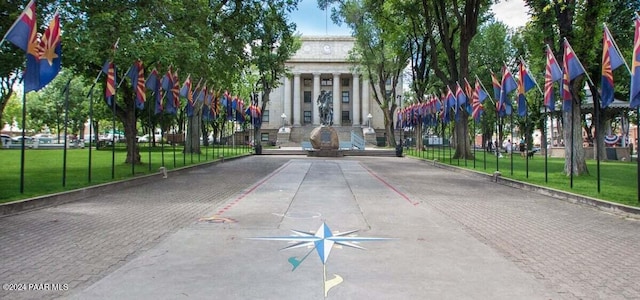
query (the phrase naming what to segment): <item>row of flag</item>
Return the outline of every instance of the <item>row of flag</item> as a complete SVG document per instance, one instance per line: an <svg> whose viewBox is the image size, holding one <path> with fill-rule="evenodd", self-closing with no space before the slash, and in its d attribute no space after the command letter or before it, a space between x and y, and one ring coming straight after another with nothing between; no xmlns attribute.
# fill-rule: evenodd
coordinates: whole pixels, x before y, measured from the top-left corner
<svg viewBox="0 0 640 300"><path fill-rule="evenodd" d="M517 112L519 116L527 116L527 103L525 93L537 86L543 96L543 105L551 111L555 111L554 83L558 82L561 86L561 95L563 107L563 111L571 111L573 103L573 97L570 88L571 82L579 76L588 74L565 37L562 44L563 50L563 67L559 65L550 47L546 44L546 62L544 80L544 91L540 90L534 78L521 57L519 64L517 81L504 64L502 68L502 77L500 81L492 71L491 74L496 110L499 116L511 115L513 108L509 95L512 91L517 91ZM451 120L451 111L453 111L455 119L459 120L459 111L465 110L478 123L484 109L484 100L489 95L477 76L474 89L465 78L463 88L456 82L455 94L448 85L442 96L427 95L425 101L411 105L402 109L397 112L397 127L412 127L420 123L426 126L436 125L438 113L445 124ZM600 95L602 108L606 108L614 101L614 89L613 70L626 64L606 24L603 30L603 44L601 90ZM640 106L640 17L636 13L634 44L631 70L627 67L631 75L630 108L634 109Z"/></svg>
<svg viewBox="0 0 640 300"><path fill-rule="evenodd" d="M144 67L142 61L136 60L126 74L130 80L135 92L135 101L137 109L143 109L146 99L146 89L150 89L154 97L156 114L164 112L175 115L181 106L180 97L187 99L186 106L186 114L192 118L195 101L203 101L207 109L203 111L203 120L214 120L220 112L219 106L225 109L228 120L236 120L242 122L248 117L254 126L261 126L261 110L257 103L253 103L246 109L243 101L237 97L231 97L227 91L220 97L214 93L213 88L207 90L206 81L201 86L202 78L193 89L189 75L180 89L177 70L173 71L171 66L164 77L160 77L158 71L154 68L146 81L144 75ZM9 41L26 53L26 67L23 74L24 93L40 90L55 78L60 71L62 54L60 19L57 11L43 34L37 34L36 0L31 0L17 19L6 33L3 39ZM105 100L110 107L115 103L116 87L116 68L112 60L107 60L100 73L106 75ZM114 53L118 45L114 45Z"/></svg>
<svg viewBox="0 0 640 300"><path fill-rule="evenodd" d="M257 103L253 103L245 110L243 101L225 92L220 98L200 80L194 90L189 75L180 88L177 70L173 71L171 67L163 77L159 77L158 71L154 68L148 78L144 80L144 68L142 62L137 60L125 75L130 79L136 95L136 107L143 109L146 97L145 88L150 89L155 98L155 114L166 112L175 115L180 107L180 97L187 99L186 112L190 118L193 114L194 101L205 101L204 105L209 108L202 113L206 121L215 118L220 112L219 106L224 107L228 119L244 122L245 116L249 116L255 126L260 120L261 111ZM22 13L6 33L3 40L8 40L27 54L26 67L23 75L24 93L40 90L55 78L61 69L61 59L62 53L60 19L57 11L43 34L37 34L36 5L35 0L31 0ZM435 107L442 111L441 116L446 123L450 118L449 113L452 108L457 121L459 117L458 111L465 110L478 122L484 108L482 103L488 94L477 78L475 89L464 78L464 91L457 82L455 95L449 86L441 99L429 95L427 101L404 108L398 112L398 123L404 126L409 126L419 121L426 123L432 122L434 116L429 116ZM613 102L614 94L613 71L624 64L631 75L630 108L634 109L640 106L640 18L636 13L634 43L631 70L626 64L608 28L604 25L601 88L601 107L605 108ZM561 69L549 46L546 47L546 61L543 98L545 108L555 111L554 82L560 82L563 111L571 111L573 99L570 88L571 82L580 75L588 74L565 37L563 41L563 65ZM496 109L500 116L510 115L514 109L508 95L517 89L518 114L524 117L527 113L527 104L525 94L537 84L525 65L524 60L520 59L518 81L515 80L505 64L502 69L502 80L498 81L495 74L491 73L494 92ZM107 61L101 71L107 76L105 97L107 104L112 106L116 91L116 68L112 61Z"/></svg>
<svg viewBox="0 0 640 300"><path fill-rule="evenodd" d="M26 67L23 74L23 78L24 92L37 91L41 89L54 79L61 69L61 57L62 53L60 19L58 11L55 13L44 32L40 35L37 31L36 5L35 0L31 0L26 6L24 10L18 18L12 25L3 37L3 41L7 40L26 53Z"/></svg>
<svg viewBox="0 0 640 300"><path fill-rule="evenodd" d="M221 95L212 88L207 88L207 82L200 79L194 88L190 73L181 86L178 76L178 69L175 70L170 66L164 76L160 76L158 70L154 67L145 81L144 66L142 60L136 60L126 73L135 92L135 101L137 109L144 109L146 101L146 90L150 91L154 98L154 108L155 114L166 113L174 116L181 108L181 98L186 99L185 106L185 112L188 117L194 117L194 108L197 103L201 103L207 108L202 111L202 120L209 121L216 119L224 110L227 119L244 123L247 119L251 121L252 125L257 127L261 126L261 110L257 102L252 102L246 109L244 101L237 96L231 96L227 90ZM108 106L112 107L116 89L116 67L112 60L107 60L100 72L106 74L105 100Z"/></svg>

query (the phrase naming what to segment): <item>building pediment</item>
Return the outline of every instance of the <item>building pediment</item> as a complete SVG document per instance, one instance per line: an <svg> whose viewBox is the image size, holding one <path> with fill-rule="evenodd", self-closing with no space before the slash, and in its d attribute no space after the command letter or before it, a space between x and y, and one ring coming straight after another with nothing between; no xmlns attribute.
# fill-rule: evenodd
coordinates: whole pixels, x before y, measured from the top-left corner
<svg viewBox="0 0 640 300"><path fill-rule="evenodd" d="M289 63L307 62L319 62L323 63L330 62L347 62L350 52L353 48L355 43L355 38L348 36L303 36L301 39L301 47L292 57L289 61Z"/></svg>

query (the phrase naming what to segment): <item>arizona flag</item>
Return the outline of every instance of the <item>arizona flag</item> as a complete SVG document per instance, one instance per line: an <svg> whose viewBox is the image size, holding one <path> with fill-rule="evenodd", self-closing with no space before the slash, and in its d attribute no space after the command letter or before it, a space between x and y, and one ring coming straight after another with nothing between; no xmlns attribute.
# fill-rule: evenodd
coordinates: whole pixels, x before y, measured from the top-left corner
<svg viewBox="0 0 640 300"><path fill-rule="evenodd" d="M154 96L155 102L155 114L160 114L163 110L162 100L161 85L160 80L157 69L155 67L147 79L145 83L145 87L151 90Z"/></svg>
<svg viewBox="0 0 640 300"><path fill-rule="evenodd" d="M602 66L601 87L601 107L604 108L608 107L614 100L614 91L613 70L614 70L624 64L622 57L617 48L616 48L610 33L606 25L604 26L603 41Z"/></svg>
<svg viewBox="0 0 640 300"><path fill-rule="evenodd" d="M527 104L525 94L528 91L533 88L536 84L533 78L529 73L523 60L520 61L519 70L518 93L518 114L521 116L525 116L527 112Z"/></svg>
<svg viewBox="0 0 640 300"><path fill-rule="evenodd" d="M477 124L480 120L481 116L483 112L483 107L482 103L487 96L480 86L479 81L476 79L475 87L476 88L472 90L472 116Z"/></svg>
<svg viewBox="0 0 640 300"><path fill-rule="evenodd" d="M137 60L130 69L127 75L130 78L132 86L133 86L136 94L136 106L139 110L144 108L144 103L146 99L145 88L144 69L143 64L141 60Z"/></svg>
<svg viewBox="0 0 640 300"><path fill-rule="evenodd" d="M105 100L109 107L112 107L115 103L113 102L116 90L115 86L116 78L116 71L114 63L111 61L107 61L104 65L102 71L103 73L107 74L107 79L105 89Z"/></svg>
<svg viewBox="0 0 640 300"><path fill-rule="evenodd" d="M518 85L512 75L508 69L505 64L503 67L503 75L501 85L501 91L499 101L501 108L504 108L506 115L511 115L512 106L511 102L508 96L508 94L516 89Z"/></svg>
<svg viewBox="0 0 640 300"><path fill-rule="evenodd" d="M570 89L570 82L580 75L586 73L582 65L578 59L569 43L565 37L564 42L564 50L563 69L564 73L563 78L563 88L562 92L563 104L563 111L570 111L572 108L572 102L573 98Z"/></svg>
<svg viewBox="0 0 640 300"><path fill-rule="evenodd" d="M26 52L36 53L37 45L38 45L37 38L36 5L34 0L31 0L26 6L24 10L18 18L6 33L3 39L10 41L16 46Z"/></svg>
<svg viewBox="0 0 640 300"><path fill-rule="evenodd" d="M640 106L640 17L636 13L635 24L635 31L633 52L632 65L631 71L632 71L631 81L630 104L630 108L634 109Z"/></svg>
<svg viewBox="0 0 640 300"><path fill-rule="evenodd" d="M561 80L563 76L562 70L560 68L555 57L548 44L546 46L546 63L545 74L544 97L544 105L551 111L555 111L555 103L553 86L554 82Z"/></svg>
<svg viewBox="0 0 640 300"><path fill-rule="evenodd" d="M38 54L39 66L38 71L39 77L37 82L24 81L25 87L25 91L36 90L36 91L42 88L52 81L58 74L61 68L61 35L59 14L57 11L41 38L38 50Z"/></svg>
<svg viewBox="0 0 640 300"><path fill-rule="evenodd" d="M3 38L9 41L19 48L25 51L27 60L26 63L26 67L23 75L24 87L24 93L39 89L38 87L40 79L39 72L39 41L37 35L36 8L35 1L31 0L26 6L24 10L7 32Z"/></svg>

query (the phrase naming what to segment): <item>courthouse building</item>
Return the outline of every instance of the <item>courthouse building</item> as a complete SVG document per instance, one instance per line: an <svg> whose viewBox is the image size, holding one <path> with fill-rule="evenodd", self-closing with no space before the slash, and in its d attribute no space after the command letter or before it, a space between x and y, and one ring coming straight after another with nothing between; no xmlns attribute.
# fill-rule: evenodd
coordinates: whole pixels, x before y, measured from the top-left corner
<svg viewBox="0 0 640 300"><path fill-rule="evenodd" d="M287 131L306 131L320 125L320 120L317 100L322 91L331 92L333 96L333 126L342 131L349 130L356 130L362 132L362 128L368 129L369 125L378 132L384 132L384 125L382 111L374 100L369 81L365 76L357 73L353 64L348 61L349 55L354 46L355 39L347 36L302 36L301 41L301 47L286 64L291 73L290 77L285 77L280 86L271 93L270 100L263 114L263 123L261 131L261 141L274 141L278 132ZM397 86L402 87L402 82Z"/></svg>

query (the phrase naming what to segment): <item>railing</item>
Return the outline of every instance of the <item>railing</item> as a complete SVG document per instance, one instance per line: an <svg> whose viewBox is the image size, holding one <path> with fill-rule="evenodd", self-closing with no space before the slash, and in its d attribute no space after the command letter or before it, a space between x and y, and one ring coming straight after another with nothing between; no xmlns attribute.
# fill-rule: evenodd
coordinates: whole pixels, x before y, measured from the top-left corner
<svg viewBox="0 0 640 300"><path fill-rule="evenodd" d="M353 148L356 149L361 150L365 150L365 142L364 138L358 135L353 131L351 131L351 143Z"/></svg>

